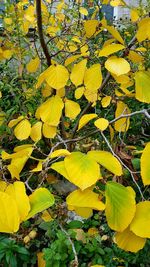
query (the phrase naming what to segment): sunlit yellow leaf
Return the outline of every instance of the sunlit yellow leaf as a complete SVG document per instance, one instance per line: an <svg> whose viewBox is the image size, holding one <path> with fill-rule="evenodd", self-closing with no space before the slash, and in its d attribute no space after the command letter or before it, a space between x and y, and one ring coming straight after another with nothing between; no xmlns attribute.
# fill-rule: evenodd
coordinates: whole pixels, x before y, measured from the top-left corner
<svg viewBox="0 0 150 267"><path fill-rule="evenodd" d="M97 114L85 114L87 115L83 115L79 121L78 130L79 130L83 127L91 120L97 117Z"/></svg>
<svg viewBox="0 0 150 267"><path fill-rule="evenodd" d="M147 144L144 149L141 157L141 174L142 180L144 184L145 185L149 185L150 183L150 142L148 143Z"/></svg>
<svg viewBox="0 0 150 267"><path fill-rule="evenodd" d="M51 126L57 126L59 124L62 111L64 104L62 100L59 96L56 95L51 97L43 103L42 104L37 110L35 116L39 119L41 118L42 121L45 122Z"/></svg>
<svg viewBox="0 0 150 267"><path fill-rule="evenodd" d="M96 103L96 102L98 99L98 90L94 90L85 88L84 94L85 98L89 101L88 102Z"/></svg>
<svg viewBox="0 0 150 267"><path fill-rule="evenodd" d="M74 119L77 117L81 110L81 109L78 103L74 101L67 99L65 102L65 113L66 117L68 117L73 120Z"/></svg>
<svg viewBox="0 0 150 267"><path fill-rule="evenodd" d="M0 191L3 191L4 192L8 185L5 181L0 180Z"/></svg>
<svg viewBox="0 0 150 267"><path fill-rule="evenodd" d="M150 40L150 18L148 17L146 17L141 20L140 21L138 24L139 27L137 32L136 37L139 43L140 42L141 42L147 39Z"/></svg>
<svg viewBox="0 0 150 267"><path fill-rule="evenodd" d="M135 73L135 84L136 96L135 94L136 99L142 102L149 103L150 103L150 89L149 91L150 85L150 72L148 71L139 71Z"/></svg>
<svg viewBox="0 0 150 267"><path fill-rule="evenodd" d="M12 128L13 127L22 120L24 119L24 116L20 116L16 119L14 119L9 122L8 127Z"/></svg>
<svg viewBox="0 0 150 267"><path fill-rule="evenodd" d="M75 60L81 57L81 55L74 55L70 57L68 57L65 61L65 66L67 66L74 62L75 61L77 61Z"/></svg>
<svg viewBox="0 0 150 267"><path fill-rule="evenodd" d="M119 43L123 44L124 46L124 41L121 36L118 30L113 26L107 26L109 25L105 26L105 27L108 31L115 39L119 41Z"/></svg>
<svg viewBox="0 0 150 267"><path fill-rule="evenodd" d="M150 215L149 217L150 211L150 201L145 201L137 204L136 211L135 215L132 221L130 226L130 230L140 237L146 238L150 238L150 226L149 228L150 222Z"/></svg>
<svg viewBox="0 0 150 267"><path fill-rule="evenodd" d="M103 118L101 118L97 119L94 123L94 124L100 131L104 131L108 126L109 125L109 121L107 119Z"/></svg>
<svg viewBox="0 0 150 267"><path fill-rule="evenodd" d="M64 161L58 161L60 162L53 163L51 166L52 169L59 173L68 180L70 179L66 170L65 166Z"/></svg>
<svg viewBox="0 0 150 267"><path fill-rule="evenodd" d="M55 137L57 132L57 128L54 126L50 126L49 124L45 123L43 125L43 130L42 128L43 134L46 138L54 138Z"/></svg>
<svg viewBox="0 0 150 267"><path fill-rule="evenodd" d="M99 22L96 20L88 20L84 22L84 27L86 35L86 37L90 38L92 36L96 33L98 25L99 25Z"/></svg>
<svg viewBox="0 0 150 267"><path fill-rule="evenodd" d="M101 65L99 64L95 64L90 67L90 68L85 71L84 82L85 87L86 85L86 89L92 90L96 90L100 88L102 81Z"/></svg>
<svg viewBox="0 0 150 267"><path fill-rule="evenodd" d="M31 59L29 63L27 64L26 68L29 73L33 73L36 72L39 67L40 63L40 61L38 57L34 58L36 59Z"/></svg>
<svg viewBox="0 0 150 267"><path fill-rule="evenodd" d="M87 16L88 14L88 10L86 8L82 7L80 7L79 10L80 14L83 15Z"/></svg>
<svg viewBox="0 0 150 267"><path fill-rule="evenodd" d="M70 78L72 82L75 86L79 86L79 85L83 84L83 80L86 68L87 60L85 59L76 64L74 66L71 73Z"/></svg>
<svg viewBox="0 0 150 267"><path fill-rule="evenodd" d="M139 19L139 15L137 9L131 9L130 15L131 17L131 21L133 22L135 22Z"/></svg>
<svg viewBox="0 0 150 267"><path fill-rule="evenodd" d="M128 130L130 123L130 119L129 117L127 118L122 118L116 121L114 125L116 131L120 132L124 132ZM130 111L127 105L123 102L122 101L118 101L117 104L117 108L115 114L115 118L117 118L122 115L130 114Z"/></svg>
<svg viewBox="0 0 150 267"><path fill-rule="evenodd" d="M30 135L31 139L35 142L39 142L37 141L41 140L42 135L41 132L42 126L42 122L38 122L36 123L32 126Z"/></svg>
<svg viewBox="0 0 150 267"><path fill-rule="evenodd" d="M9 184L5 191L8 194L16 201L17 206L20 218L20 222L24 220L28 214L30 210L30 205L28 196L27 196L25 187L24 183L19 181L20 182L14 182L14 184Z"/></svg>
<svg viewBox="0 0 150 267"><path fill-rule="evenodd" d="M31 131L31 126L30 122L26 119L23 120L17 124L17 125L14 130L14 134L18 140L23 140L27 139L30 135Z"/></svg>
<svg viewBox="0 0 150 267"><path fill-rule="evenodd" d="M62 88L66 85L69 78L69 74L68 71L65 67L61 65L57 65L57 66L52 65L47 69L47 73L46 80L49 85L50 86L55 89L59 89L58 90Z"/></svg>
<svg viewBox="0 0 150 267"><path fill-rule="evenodd" d="M83 96L85 88L83 87L85 86L80 86L82 87L78 87L75 91L75 98L78 99L79 99Z"/></svg>
<svg viewBox="0 0 150 267"><path fill-rule="evenodd" d="M124 5L124 2L120 0L111 0L110 3L111 6L115 7Z"/></svg>
<svg viewBox="0 0 150 267"><path fill-rule="evenodd" d="M103 202L99 200L99 195L95 193L90 189L86 189L82 191L83 190L78 189L69 194L66 200L67 204L67 205L82 208L89 208L97 210L104 210L105 208L105 206Z"/></svg>
<svg viewBox="0 0 150 267"><path fill-rule="evenodd" d="M110 44L101 49L98 55L100 57L105 56L106 57L125 48L123 45L119 44Z"/></svg>
<svg viewBox="0 0 150 267"><path fill-rule="evenodd" d="M19 227L20 219L18 211L16 202L15 201L11 196L4 192L0 192L0 198L1 202L0 209L0 232L9 233L13 233L18 231Z"/></svg>
<svg viewBox="0 0 150 267"><path fill-rule="evenodd" d="M101 165L116 175L121 176L122 174L122 168L121 164L117 158L113 156L110 152L97 150L93 150L95 151L89 151L88 153L89 157L96 161Z"/></svg>
<svg viewBox="0 0 150 267"><path fill-rule="evenodd" d="M119 232L121 232L125 230L131 222L135 214L136 207L135 198L135 193L133 189L131 188L125 187L122 185L115 182L108 182L106 186L106 211L105 209L106 214L107 222L110 228Z"/></svg>
<svg viewBox="0 0 150 267"><path fill-rule="evenodd" d="M104 108L108 107L111 101L112 97L110 96L106 96L102 98L101 103L103 108Z"/></svg>
<svg viewBox="0 0 150 267"><path fill-rule="evenodd" d="M123 58L119 58L115 56L111 56L110 59L109 57L105 63L105 68L113 74L116 74L114 75L118 76L128 73L130 70L130 64Z"/></svg>
<svg viewBox="0 0 150 267"><path fill-rule="evenodd" d="M70 155L71 153L66 149L57 149L59 150L55 150L55 151L51 153L50 158L60 157L64 157Z"/></svg>
<svg viewBox="0 0 150 267"><path fill-rule="evenodd" d="M44 188L38 188L40 189L36 189L29 197L31 208L31 209L27 217L26 216L26 220L32 217L36 214L40 212L45 210L54 204L54 196L52 195L48 189Z"/></svg>
<svg viewBox="0 0 150 267"><path fill-rule="evenodd" d="M124 230L125 231L119 233L119 232L115 234L115 241L120 248L126 251L135 252L135 253L139 251L139 250L143 248L146 242L146 239L140 237L136 235L131 231L130 232L129 226L128 228Z"/></svg>
<svg viewBox="0 0 150 267"><path fill-rule="evenodd" d="M98 164L92 159L87 155L80 152L72 152L70 156L68 156L64 159L65 167L65 168L67 172L69 181L73 183L83 190L92 185L99 179L101 178L100 169Z"/></svg>

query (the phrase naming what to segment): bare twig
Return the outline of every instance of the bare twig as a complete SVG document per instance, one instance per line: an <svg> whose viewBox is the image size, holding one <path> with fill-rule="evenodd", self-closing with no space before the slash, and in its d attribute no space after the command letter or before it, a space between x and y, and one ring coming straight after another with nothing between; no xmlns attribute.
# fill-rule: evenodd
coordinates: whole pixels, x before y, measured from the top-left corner
<svg viewBox="0 0 150 267"><path fill-rule="evenodd" d="M67 237L67 238L69 241L72 247L72 249L74 256L74 263L76 267L80 266L79 265L77 253L73 242L70 237L67 231L63 228L61 224L59 222L59 225L60 229L64 232Z"/></svg>
<svg viewBox="0 0 150 267"><path fill-rule="evenodd" d="M134 183L138 189L139 192L141 196L142 200L144 200L144 197L140 187L136 181L133 174L135 173L127 167L129 166L125 166L127 165L125 164L124 163L120 158L113 150L109 142L106 137L103 133L104 132L100 131L101 135L106 143L110 150L114 157L115 156L117 158L124 168L126 168L129 172L131 176Z"/></svg>

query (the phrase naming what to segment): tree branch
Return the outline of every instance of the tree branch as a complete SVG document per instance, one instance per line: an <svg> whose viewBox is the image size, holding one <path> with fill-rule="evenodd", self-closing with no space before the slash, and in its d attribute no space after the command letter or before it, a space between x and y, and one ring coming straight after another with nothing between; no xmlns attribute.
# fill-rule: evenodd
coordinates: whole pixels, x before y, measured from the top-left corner
<svg viewBox="0 0 150 267"><path fill-rule="evenodd" d="M41 0L36 0L36 6L37 22L38 32L41 45L42 48L45 56L46 57L48 66L52 65L51 64L51 57L49 53L48 48L45 42L43 32L42 25L42 21L41 6Z"/></svg>

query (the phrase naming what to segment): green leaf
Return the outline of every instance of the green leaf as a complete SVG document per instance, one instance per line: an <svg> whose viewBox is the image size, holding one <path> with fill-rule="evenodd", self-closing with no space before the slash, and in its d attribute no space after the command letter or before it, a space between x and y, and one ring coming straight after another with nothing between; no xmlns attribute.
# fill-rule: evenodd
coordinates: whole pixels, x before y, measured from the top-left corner
<svg viewBox="0 0 150 267"><path fill-rule="evenodd" d="M26 216L26 220L32 217L36 214L48 208L54 204L54 196L50 193L48 189L44 188L38 188L40 189L36 189L29 197L30 201L31 209L27 217Z"/></svg>
<svg viewBox="0 0 150 267"><path fill-rule="evenodd" d="M134 190L130 187L125 187L122 185L115 182L108 182L106 186L106 209L105 209L107 221L110 228L119 232L121 232L125 230L131 222L134 216L136 208L135 198L135 194Z"/></svg>

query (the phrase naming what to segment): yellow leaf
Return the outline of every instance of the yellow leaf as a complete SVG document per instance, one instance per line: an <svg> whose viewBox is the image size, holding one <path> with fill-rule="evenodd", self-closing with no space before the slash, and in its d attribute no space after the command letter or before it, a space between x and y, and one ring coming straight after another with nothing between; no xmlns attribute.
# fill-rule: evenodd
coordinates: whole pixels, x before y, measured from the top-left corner
<svg viewBox="0 0 150 267"><path fill-rule="evenodd" d="M42 162L38 162L38 163L37 167L31 170L31 172L37 172L42 171Z"/></svg>
<svg viewBox="0 0 150 267"><path fill-rule="evenodd" d="M89 157L96 161L101 165L116 175L121 176L123 172L122 173L122 168L121 164L117 158L113 156L110 152L97 150L93 150L95 151L89 151L88 153Z"/></svg>
<svg viewBox="0 0 150 267"><path fill-rule="evenodd" d="M139 28L137 32L136 37L139 43L140 42L141 42L147 39L150 40L150 19L149 17L145 17L147 18L144 18L141 20L140 21L138 24Z"/></svg>
<svg viewBox="0 0 150 267"><path fill-rule="evenodd" d="M104 210L105 208L105 206L103 202L99 200L99 195L95 193L90 189L86 189L83 191L79 189L78 189L69 194L66 200L67 205L82 208L90 208L96 210Z"/></svg>
<svg viewBox="0 0 150 267"><path fill-rule="evenodd" d="M0 179L0 191L3 191L4 192L8 185L5 181L1 181Z"/></svg>
<svg viewBox="0 0 150 267"><path fill-rule="evenodd" d="M67 156L71 154L68 150L64 149L57 149L59 150L55 150L54 153L53 151L49 157L52 158L59 157L63 157Z"/></svg>
<svg viewBox="0 0 150 267"><path fill-rule="evenodd" d="M79 99L83 96L85 88L83 87L85 86L80 86L82 87L78 87L75 91L75 98L78 99Z"/></svg>
<svg viewBox="0 0 150 267"><path fill-rule="evenodd" d="M40 63L40 61L38 57L35 58L30 60L31 61L27 64L26 68L29 73L33 73L36 72L39 67Z"/></svg>
<svg viewBox="0 0 150 267"><path fill-rule="evenodd" d="M16 119L14 119L9 122L8 127L12 128L13 127L22 120L24 119L24 116L20 116Z"/></svg>
<svg viewBox="0 0 150 267"><path fill-rule="evenodd" d="M118 247L119 247L124 250L127 251L133 252L135 253L139 251L139 250L143 248L146 242L146 239L140 237L136 235L131 231L130 232L129 226L128 228L123 231L124 232L119 233L119 232L115 234L115 243L117 243Z"/></svg>
<svg viewBox="0 0 150 267"><path fill-rule="evenodd" d="M40 119L44 122L45 122L51 126L57 126L59 124L61 115L62 114L62 110L64 106L64 104L62 100L59 96L56 95L51 97L40 106L37 110L35 116L39 119Z"/></svg>
<svg viewBox="0 0 150 267"><path fill-rule="evenodd" d="M131 9L130 16L131 16L131 20L132 22L136 22L139 18L138 12L137 9Z"/></svg>
<svg viewBox="0 0 150 267"><path fill-rule="evenodd" d="M38 263L38 267L45 267L46 265L46 263L44 259L43 260L44 253L40 252L37 253Z"/></svg>
<svg viewBox="0 0 150 267"><path fill-rule="evenodd" d="M97 117L97 114L85 114L87 115L83 115L79 121L78 130L79 130L83 127L91 120Z"/></svg>
<svg viewBox="0 0 150 267"><path fill-rule="evenodd" d="M41 132L42 126L42 122L38 122L36 123L32 126L30 135L31 139L35 142L39 142L37 141L41 140L42 135Z"/></svg>
<svg viewBox="0 0 150 267"><path fill-rule="evenodd" d="M115 56L111 56L110 59L109 57L105 63L105 68L113 74L116 74L114 75L118 76L128 73L130 70L130 64L123 58L119 58Z"/></svg>
<svg viewBox="0 0 150 267"><path fill-rule="evenodd" d="M56 65L58 66L51 65L47 70L46 82L50 85L48 86L50 86L55 89L58 90L62 88L66 85L69 78L69 74L67 69L64 66L60 65Z"/></svg>
<svg viewBox="0 0 150 267"><path fill-rule="evenodd" d="M114 53L124 49L126 47L120 44L110 44L101 49L98 55L100 57L105 56L106 57Z"/></svg>
<svg viewBox="0 0 150 267"><path fill-rule="evenodd" d="M83 84L83 80L86 68L87 60L85 59L83 60L78 63L74 65L71 73L70 78L72 82L75 86L79 86L79 85Z"/></svg>
<svg viewBox="0 0 150 267"><path fill-rule="evenodd" d="M145 201L137 204L136 212L134 217L131 223L130 228L130 229L132 232L140 237L146 238L150 238L150 215L149 217L150 211L150 201Z"/></svg>
<svg viewBox="0 0 150 267"><path fill-rule="evenodd" d="M149 185L150 183L150 166L149 162L150 156L150 142L148 143L147 144L144 149L141 157L141 174L142 180L144 184L145 185Z"/></svg>
<svg viewBox="0 0 150 267"><path fill-rule="evenodd" d="M94 90L85 88L84 95L85 97L88 101L89 102L95 103L98 99L98 90Z"/></svg>
<svg viewBox="0 0 150 267"><path fill-rule="evenodd" d="M126 132L128 130L130 123L130 119L129 117L127 118L122 118L116 121L114 125L115 130L119 132ZM115 114L115 118L117 118L122 115L130 114L130 111L128 107L124 102L120 101L118 101L117 104L117 108Z"/></svg>
<svg viewBox="0 0 150 267"><path fill-rule="evenodd" d="M111 35L117 40L118 40L118 42L124 45L124 41L121 36L117 29L113 26L111 26L105 25L104 28L106 28Z"/></svg>
<svg viewBox="0 0 150 267"><path fill-rule="evenodd" d="M46 209L45 211L43 211L41 218L46 222L53 221L53 219L50 214Z"/></svg>
<svg viewBox="0 0 150 267"><path fill-rule="evenodd" d="M70 57L68 57L65 61L65 66L67 66L74 62L75 61L77 61L75 60L81 57L81 55L74 55Z"/></svg>
<svg viewBox="0 0 150 267"><path fill-rule="evenodd" d="M90 38L92 36L96 33L98 25L99 25L99 22L96 20L86 20L84 23L84 27L86 35L86 37Z"/></svg>
<svg viewBox="0 0 150 267"><path fill-rule="evenodd" d="M30 210L30 205L28 196L27 196L25 187L24 183L19 181L20 182L14 182L14 184L9 184L6 189L5 192L13 198L16 202L20 218L20 222L21 222L25 219L28 214Z"/></svg>
<svg viewBox="0 0 150 267"><path fill-rule="evenodd" d="M72 120L76 118L77 117L81 110L81 109L78 103L74 102L75 101L69 100L67 99L65 102L65 113L66 117L68 117Z"/></svg>
<svg viewBox="0 0 150 267"><path fill-rule="evenodd" d="M26 219L27 220L32 217L36 214L40 212L45 210L54 204L54 198L53 196L48 189L44 188L39 188L35 190L29 197L31 208L31 209Z"/></svg>
<svg viewBox="0 0 150 267"><path fill-rule="evenodd" d="M12 19L10 18L4 18L4 20L5 24L10 25L13 23Z"/></svg>
<svg viewBox="0 0 150 267"><path fill-rule="evenodd" d="M93 210L91 208L87 208L73 207L73 209L77 214L78 215L84 218L85 219L86 219L90 218L93 214ZM68 208L69 210L69 207Z"/></svg>
<svg viewBox="0 0 150 267"><path fill-rule="evenodd" d="M0 232L9 233L13 233L18 231L20 222L20 219L18 211L16 202L15 201L11 196L4 192L0 192L0 198L1 202L0 209Z"/></svg>
<svg viewBox="0 0 150 267"><path fill-rule="evenodd" d="M69 181L73 183L77 186L83 190L92 185L96 183L97 180L101 178L100 169L98 164L92 159L87 155L80 152L72 152L70 156L67 156L64 160L66 172L67 172Z"/></svg>
<svg viewBox="0 0 150 267"><path fill-rule="evenodd" d="M134 51L130 51L128 57L133 63L139 63L143 61L144 59L144 57L136 52Z"/></svg>
<svg viewBox="0 0 150 267"><path fill-rule="evenodd" d="M115 7L124 5L124 1L118 0L111 0L110 3L111 6Z"/></svg>
<svg viewBox="0 0 150 267"><path fill-rule="evenodd" d="M58 161L60 162L53 163L51 166L52 169L59 173L68 180L70 179L66 170L65 166L64 161Z"/></svg>
<svg viewBox="0 0 150 267"><path fill-rule="evenodd" d="M110 96L106 96L102 98L104 99L101 100L102 107L104 108L108 107L111 101L112 97Z"/></svg>
<svg viewBox="0 0 150 267"><path fill-rule="evenodd" d="M142 102L149 103L150 103L150 89L149 91L150 85L150 72L148 71L139 71L135 73L135 84L136 96L135 94L136 99Z"/></svg>
<svg viewBox="0 0 150 267"><path fill-rule="evenodd" d="M98 90L100 88L102 81L101 65L99 64L95 64L90 67L90 68L85 71L84 82L85 87L86 85L86 89L93 90Z"/></svg>
<svg viewBox="0 0 150 267"><path fill-rule="evenodd" d="M31 126L30 122L26 119L25 119L20 122L18 124L15 128L14 130L14 134L18 140L23 140L27 139L30 135L31 131Z"/></svg>
<svg viewBox="0 0 150 267"><path fill-rule="evenodd" d="M103 131L108 127L109 123L109 121L108 120L103 118L101 118L97 119L94 123L94 124L99 130Z"/></svg>
<svg viewBox="0 0 150 267"><path fill-rule="evenodd" d="M105 210L106 214L107 222L110 228L119 232L123 231L128 227L132 220L135 214L136 207L135 198L135 193L133 189L131 187L129 188L115 182L108 182L106 186L106 208Z"/></svg>
<svg viewBox="0 0 150 267"><path fill-rule="evenodd" d="M43 125L43 130L42 128L43 134L46 138L54 138L55 137L57 132L57 128L54 126L50 126L49 124L45 123Z"/></svg>
<svg viewBox="0 0 150 267"><path fill-rule="evenodd" d="M80 14L83 15L87 16L88 14L88 10L86 8L82 7L80 7L79 10Z"/></svg>

